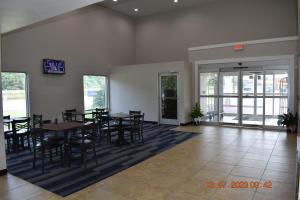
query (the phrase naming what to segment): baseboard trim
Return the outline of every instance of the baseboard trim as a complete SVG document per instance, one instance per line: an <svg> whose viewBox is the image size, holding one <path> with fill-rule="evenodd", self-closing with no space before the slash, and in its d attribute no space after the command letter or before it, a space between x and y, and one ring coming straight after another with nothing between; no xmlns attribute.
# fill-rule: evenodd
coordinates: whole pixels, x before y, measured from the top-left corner
<svg viewBox="0 0 300 200"><path fill-rule="evenodd" d="M0 176L3 176L7 174L7 169L3 169L5 170L0 170Z"/></svg>
<svg viewBox="0 0 300 200"><path fill-rule="evenodd" d="M158 122L156 121L144 121L145 123L158 124Z"/></svg>
<svg viewBox="0 0 300 200"><path fill-rule="evenodd" d="M180 126L187 126L193 124L193 122L191 120L190 122L182 123L180 123Z"/></svg>
<svg viewBox="0 0 300 200"><path fill-rule="evenodd" d="M178 124L181 126L185 126L193 124L193 123L191 120L190 122L182 123ZM159 122L155 121L143 121L146 123L155 124L159 124Z"/></svg>

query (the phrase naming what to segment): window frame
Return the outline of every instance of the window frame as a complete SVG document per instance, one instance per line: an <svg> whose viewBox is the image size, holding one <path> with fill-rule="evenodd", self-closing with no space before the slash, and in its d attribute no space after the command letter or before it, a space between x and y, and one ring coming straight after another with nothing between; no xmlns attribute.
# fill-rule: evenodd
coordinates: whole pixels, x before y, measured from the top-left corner
<svg viewBox="0 0 300 200"><path fill-rule="evenodd" d="M1 71L1 77L0 75L1 85L1 90L2 104L3 107L3 98L2 81L2 73L18 73L25 74L25 93L26 109L26 116L24 117L29 117L31 116L30 107L30 100L29 83L29 76L28 72L22 71ZM4 106L2 109L2 115L4 115Z"/></svg>
<svg viewBox="0 0 300 200"><path fill-rule="evenodd" d="M106 100L106 107L109 111L110 109L110 91L109 80L109 76L107 75L91 74L84 74L82 75L82 79L83 95L83 108L85 111L90 109L86 109L85 107L85 103L84 88L84 77L87 76L94 76L105 77L105 81L106 87L105 91L106 95L105 102Z"/></svg>

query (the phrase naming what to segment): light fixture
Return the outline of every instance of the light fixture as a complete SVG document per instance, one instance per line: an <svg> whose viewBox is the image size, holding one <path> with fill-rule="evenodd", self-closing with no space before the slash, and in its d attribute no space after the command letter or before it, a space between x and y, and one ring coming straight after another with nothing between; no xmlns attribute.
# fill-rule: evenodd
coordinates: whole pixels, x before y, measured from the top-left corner
<svg viewBox="0 0 300 200"><path fill-rule="evenodd" d="M119 0L114 0L112 1L117 2Z"/></svg>
<svg viewBox="0 0 300 200"><path fill-rule="evenodd" d="M174 3L178 3L179 0L174 0Z"/></svg>
<svg viewBox="0 0 300 200"><path fill-rule="evenodd" d="M140 10L137 8L135 8L134 11L137 12Z"/></svg>

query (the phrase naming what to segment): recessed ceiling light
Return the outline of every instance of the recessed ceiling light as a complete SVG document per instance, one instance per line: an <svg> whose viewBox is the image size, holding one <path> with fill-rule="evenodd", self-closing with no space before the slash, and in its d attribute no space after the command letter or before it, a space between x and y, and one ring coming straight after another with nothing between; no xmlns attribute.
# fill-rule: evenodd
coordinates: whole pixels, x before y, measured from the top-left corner
<svg viewBox="0 0 300 200"><path fill-rule="evenodd" d="M174 0L174 3L178 3L180 1L178 0Z"/></svg>
<svg viewBox="0 0 300 200"><path fill-rule="evenodd" d="M114 0L112 1L117 2L119 0Z"/></svg>
<svg viewBox="0 0 300 200"><path fill-rule="evenodd" d="M140 10L137 8L135 8L134 11L137 12Z"/></svg>

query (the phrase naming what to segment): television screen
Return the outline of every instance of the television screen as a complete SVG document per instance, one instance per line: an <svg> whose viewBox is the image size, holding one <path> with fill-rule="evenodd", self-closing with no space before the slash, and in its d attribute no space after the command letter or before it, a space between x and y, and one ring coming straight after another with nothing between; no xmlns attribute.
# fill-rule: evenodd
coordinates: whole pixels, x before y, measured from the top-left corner
<svg viewBox="0 0 300 200"><path fill-rule="evenodd" d="M60 60L44 59L43 62L43 70L45 74L65 74L65 62Z"/></svg>

